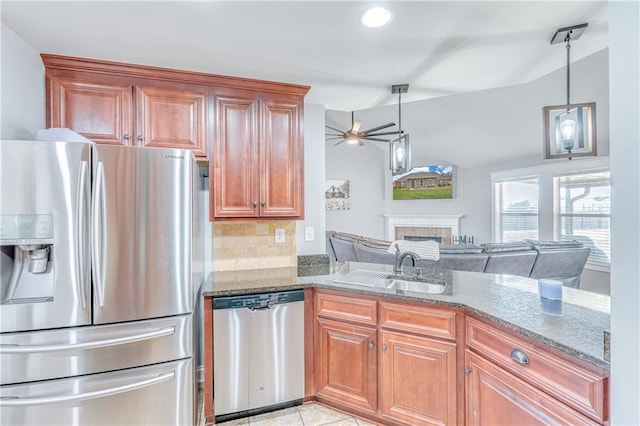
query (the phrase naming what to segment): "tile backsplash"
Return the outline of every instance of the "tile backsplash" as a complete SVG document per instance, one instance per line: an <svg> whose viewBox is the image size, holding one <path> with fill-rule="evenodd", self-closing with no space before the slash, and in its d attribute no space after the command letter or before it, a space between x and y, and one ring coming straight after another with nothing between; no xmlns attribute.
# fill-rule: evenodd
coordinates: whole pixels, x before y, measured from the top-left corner
<svg viewBox="0 0 640 426"><path fill-rule="evenodd" d="M296 235L296 222L284 220L252 220L246 221L213 222L213 271L220 271L297 266ZM277 228L284 229L284 243L275 243L275 233Z"/></svg>

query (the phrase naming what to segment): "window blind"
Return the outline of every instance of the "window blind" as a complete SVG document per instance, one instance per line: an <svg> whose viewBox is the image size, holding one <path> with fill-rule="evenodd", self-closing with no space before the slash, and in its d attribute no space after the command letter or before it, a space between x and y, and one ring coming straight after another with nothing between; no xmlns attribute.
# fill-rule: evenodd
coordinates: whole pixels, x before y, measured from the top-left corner
<svg viewBox="0 0 640 426"><path fill-rule="evenodd" d="M538 239L538 178L524 178L494 182L494 199L496 204L494 208L494 228L495 232L494 239L499 242L509 242L527 239Z"/></svg>
<svg viewBox="0 0 640 426"><path fill-rule="evenodd" d="M610 171L600 171L595 172L558 176L554 177L554 240L577 240L592 249L588 262L592 266L609 268L610 261Z"/></svg>

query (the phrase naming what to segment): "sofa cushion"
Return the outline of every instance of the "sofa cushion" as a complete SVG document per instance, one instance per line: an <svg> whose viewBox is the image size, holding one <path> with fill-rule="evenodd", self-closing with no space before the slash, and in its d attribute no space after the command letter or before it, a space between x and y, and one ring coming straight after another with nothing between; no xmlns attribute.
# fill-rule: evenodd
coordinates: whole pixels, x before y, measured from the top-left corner
<svg viewBox="0 0 640 426"><path fill-rule="evenodd" d="M484 243L480 245L482 247L482 251L486 253L496 253L505 252L522 251L531 250L532 246L529 242L525 241L518 241L514 242L488 243Z"/></svg>
<svg viewBox="0 0 640 426"><path fill-rule="evenodd" d="M581 248L585 245L576 240L556 241L547 241L529 240L524 240L529 243L530 243L533 248L537 250L550 249Z"/></svg>
<svg viewBox="0 0 640 426"><path fill-rule="evenodd" d="M479 246L471 244L442 245L442 243L439 248L441 254L471 254L482 253L482 248Z"/></svg>

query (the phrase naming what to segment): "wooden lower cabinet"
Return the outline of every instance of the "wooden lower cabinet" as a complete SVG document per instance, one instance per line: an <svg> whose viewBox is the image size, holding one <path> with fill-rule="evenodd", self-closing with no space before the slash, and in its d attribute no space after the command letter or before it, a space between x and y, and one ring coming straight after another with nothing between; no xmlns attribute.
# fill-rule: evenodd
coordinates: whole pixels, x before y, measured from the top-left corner
<svg viewBox="0 0 640 426"><path fill-rule="evenodd" d="M392 423L413 425L424 424L457 425L456 412L456 343L438 341L434 339L406 334L380 331L380 387L379 400L381 413L384 418Z"/></svg>
<svg viewBox="0 0 640 426"><path fill-rule="evenodd" d="M371 298L363 298L329 292L317 292L315 306L315 343L314 352L316 397L323 402L385 424L396 425L456 425L458 420L457 383L458 346L453 338L443 339L440 325L445 324L448 330L450 320L455 324L456 313L445 309L437 309L399 302L388 303ZM410 319L400 315L403 307L411 313ZM442 316L450 312L452 316Z"/></svg>
<svg viewBox="0 0 640 426"><path fill-rule="evenodd" d="M315 373L316 395L365 411L375 413L377 409L377 397L376 392L377 386L376 349L376 329L371 327L365 327L319 318L316 324L316 366Z"/></svg>
<svg viewBox="0 0 640 426"><path fill-rule="evenodd" d="M545 425L554 424L577 425L595 425L599 424L561 403L557 400L478 355L468 350L465 354L465 363L467 367L466 384L466 424L471 425Z"/></svg>

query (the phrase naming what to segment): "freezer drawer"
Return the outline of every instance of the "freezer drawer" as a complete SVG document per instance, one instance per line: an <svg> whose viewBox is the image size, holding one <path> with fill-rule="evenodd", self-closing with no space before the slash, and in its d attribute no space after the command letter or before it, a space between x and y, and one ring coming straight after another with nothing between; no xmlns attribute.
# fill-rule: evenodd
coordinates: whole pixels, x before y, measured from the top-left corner
<svg viewBox="0 0 640 426"><path fill-rule="evenodd" d="M95 373L147 365L184 358L191 357L193 352L193 313L182 316L109 325L71 328L64 329L6 334L0 335L0 384L3 385Z"/></svg>
<svg viewBox="0 0 640 426"><path fill-rule="evenodd" d="M0 408L2 412L0 422L1 426L18 425L61 425L68 426L75 425L110 426L127 425L194 425L193 367L191 359L184 360L127 370L65 379L0 387Z"/></svg>

